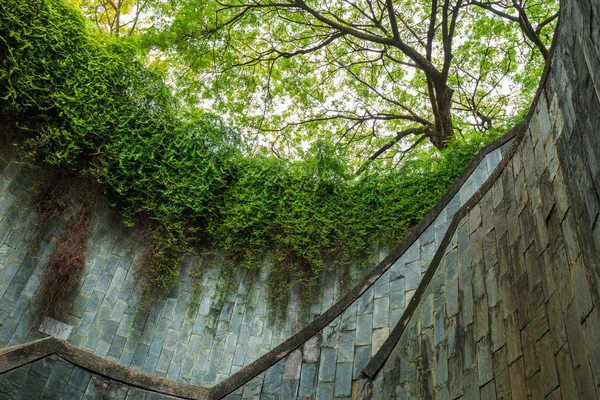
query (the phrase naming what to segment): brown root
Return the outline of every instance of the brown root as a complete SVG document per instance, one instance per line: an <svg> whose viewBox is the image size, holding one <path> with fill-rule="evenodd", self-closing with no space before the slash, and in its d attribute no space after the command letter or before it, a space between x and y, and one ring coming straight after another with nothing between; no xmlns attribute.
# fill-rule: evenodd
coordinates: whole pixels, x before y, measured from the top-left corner
<svg viewBox="0 0 600 400"><path fill-rule="evenodd" d="M85 267L85 256L88 240L97 202L96 194L98 189L92 180L86 177L76 176L67 171L52 171L40 185L38 207L41 223L47 223L53 219L62 217L66 219L66 229L58 241L57 247L49 258L47 266L43 274L37 297L38 312L37 316L41 318L46 317L61 318L61 307L73 300Z"/></svg>

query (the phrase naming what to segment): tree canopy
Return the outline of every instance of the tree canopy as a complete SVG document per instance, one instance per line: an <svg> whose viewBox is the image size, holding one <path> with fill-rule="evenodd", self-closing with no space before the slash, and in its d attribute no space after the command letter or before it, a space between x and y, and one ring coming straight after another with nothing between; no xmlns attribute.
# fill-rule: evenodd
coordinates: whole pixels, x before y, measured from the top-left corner
<svg viewBox="0 0 600 400"><path fill-rule="evenodd" d="M182 94L191 104L208 106L227 116L249 132L260 132L260 142L276 154L294 154L298 148L318 139L325 139L349 150L358 165L373 159L386 157L391 162L397 162L401 155L427 141L441 150L452 135L506 129L529 104L548 53L558 6L553 2L532 0L488 2L465 0L419 0L415 1L369 0L354 1L258 0L183 0L164 10L172 20L169 25L150 30L147 45L162 52L160 60L170 60L174 79Z"/></svg>

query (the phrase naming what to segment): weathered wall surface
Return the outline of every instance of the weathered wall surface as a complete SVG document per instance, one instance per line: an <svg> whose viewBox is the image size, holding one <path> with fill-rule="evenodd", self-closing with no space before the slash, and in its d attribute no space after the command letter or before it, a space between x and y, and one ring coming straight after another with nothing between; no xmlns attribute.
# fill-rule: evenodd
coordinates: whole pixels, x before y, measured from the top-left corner
<svg viewBox="0 0 600 400"><path fill-rule="evenodd" d="M86 274L65 322L74 327L70 343L98 356L158 376L212 388L207 398L299 398L456 399L535 398L592 399L600 396L600 230L598 222L600 197L600 4L597 0L566 0L562 5L560 26L551 65L530 119L514 140L488 154L463 182L459 189L398 253L396 262L383 264L347 297L336 280L327 278L306 319L301 319L298 302L293 299L286 319L278 325L269 320L263 276L249 285L242 279L237 287L225 291L217 264L204 265L200 275L199 260L189 259L179 285L146 314L137 313L141 287L135 267L143 253L135 232L121 227L112 211L101 207L88 246ZM26 189L31 179L8 154L1 162L0 191L0 345L11 346L42 337L34 322L32 306L43 270L61 232L60 225L41 232L41 241L36 242L35 212ZM0 389L14 381L10 372L0 376Z"/></svg>
<svg viewBox="0 0 600 400"><path fill-rule="evenodd" d="M303 317L298 296L292 296L285 319L276 322L270 317L266 292L267 269L251 283L240 277L227 280L221 277L219 262L190 257L184 265L181 282L167 295L154 301L149 313L140 312L142 286L136 266L144 262L143 244L134 229L124 228L105 202L99 206L87 248L86 266L80 288L72 304L64 304L65 316L62 321L74 327L68 342L93 354L151 374L201 386L209 387L224 380L292 336L313 319L331 307L344 294L335 272L324 274L321 290ZM30 188L34 181L32 174L15 161L14 151L5 149L1 157L0 194L0 282L0 346L11 346L42 338L35 312L35 298L43 272L64 228L59 222L46 227L37 226L35 206ZM357 351L355 375L387 336L391 327L398 321L420 281L424 270L440 243L454 214L484 182L500 160L508 144L491 150L472 171L425 231L412 243L399 260L378 279L377 283L355 300L343 317L349 330L342 340L352 354ZM325 330L334 332L339 317ZM227 281L235 284L226 288Z"/></svg>
<svg viewBox="0 0 600 400"><path fill-rule="evenodd" d="M465 204L481 186L496 167L512 142L510 140L502 146L488 154L476 167L471 175L466 178L461 188L430 224L396 261L385 270L373 277L374 283L354 299L341 313L303 344L302 348L296 350L263 373L257 376L230 396L232 398L255 398L263 394L284 399L297 397L304 398L350 398L352 391L352 382L358 379L363 368L388 337L393 326L397 324L420 283L427 268L447 231L449 223L459 208ZM215 387L217 393L226 392L235 387L235 382L226 381Z"/></svg>
<svg viewBox="0 0 600 400"><path fill-rule="evenodd" d="M42 398L47 399L90 400L97 399L144 400L171 400L177 397L174 397L129 386L120 382L92 373L54 355L52 355L22 366L0 375L0 399L19 399L26 400Z"/></svg>

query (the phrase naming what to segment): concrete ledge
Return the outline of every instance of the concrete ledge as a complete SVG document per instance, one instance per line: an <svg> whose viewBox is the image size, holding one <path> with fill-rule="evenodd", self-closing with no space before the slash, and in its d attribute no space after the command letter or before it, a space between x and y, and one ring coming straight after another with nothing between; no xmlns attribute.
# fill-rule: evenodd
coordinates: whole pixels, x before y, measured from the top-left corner
<svg viewBox="0 0 600 400"><path fill-rule="evenodd" d="M210 399L210 390L208 389L148 374L102 358L85 351L55 337L49 337L17 346L5 348L0 351L0 373L5 373L14 369L54 354L68 361L77 366L94 373L131 386L168 395L189 399L202 400Z"/></svg>

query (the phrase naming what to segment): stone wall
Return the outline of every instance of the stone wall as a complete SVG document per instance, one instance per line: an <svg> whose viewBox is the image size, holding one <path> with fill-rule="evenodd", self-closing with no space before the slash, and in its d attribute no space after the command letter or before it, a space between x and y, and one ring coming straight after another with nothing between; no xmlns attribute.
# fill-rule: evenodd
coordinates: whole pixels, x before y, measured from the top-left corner
<svg viewBox="0 0 600 400"><path fill-rule="evenodd" d="M251 282L238 275L232 279L221 278L222 262L217 256L205 259L189 256L183 266L181 280L169 293L153 301L148 313L140 307L143 289L138 266L144 262L144 245L136 230L122 226L116 213L103 200L98 207L86 254L86 265L80 287L71 304L64 304L62 322L73 327L68 342L93 354L154 375L206 387L220 383L294 335L310 322L331 308L344 292L335 270L324 273L320 290L306 309L302 310L297 294L292 294L285 318L274 321L269 312L267 285L268 266ZM35 310L36 293L48 259L64 229L64 224L59 220L44 226L38 226L32 190L35 174L19 164L13 150L5 148L0 157L0 306L0 346L13 346L44 337ZM398 321L447 229L449 220L483 183L500 160L508 145L508 137L487 150L431 214L432 222L414 233L400 259L379 278L376 284L360 296L344 314L344 318L350 318L357 336L352 345L357 347L356 372L377 349L393 325ZM334 320L327 329L333 329L338 322Z"/></svg>
<svg viewBox="0 0 600 400"><path fill-rule="evenodd" d="M400 321L446 233L450 222L458 210L469 201L496 167L512 141L508 141L487 155L475 166L473 173L466 176L459 190L412 243L385 269L375 274L343 310L317 332L306 339L301 348L297 349L263 373L259 374L244 386L236 390L230 397L256 398L262 393L283 399L296 397L303 398L350 398L352 391L352 382L359 378L363 369L388 337L392 328ZM234 389L238 380L234 378L216 386L216 394Z"/></svg>
<svg viewBox="0 0 600 400"><path fill-rule="evenodd" d="M600 205L600 5L597 0L568 0L563 3L552 59L529 118L502 142L484 152L424 221L356 287L346 293L335 279L325 277L321 294L316 297L305 320L301 318L298 302L293 297L285 320L278 324L270 320L264 287L266 273L248 285L241 276L235 288L225 291L218 264L191 258L185 264L181 281L166 298L157 300L148 314L137 313L141 287L136 268L144 254L134 231L121 227L114 213L105 206L100 207L88 246L85 277L64 322L73 326L70 343L103 359L169 379L176 390L184 382L211 388L201 398L251 399L256 398L481 399L510 398L597 399L600 382L600 229L598 223ZM0 345L11 346L41 338L32 306L43 269L62 229L61 224L40 230L35 224L35 212L27 186L32 180L8 152L1 162L0 191ZM13 385L13 376L30 376L33 366L2 369L0 384ZM0 369L7 361L0 353Z"/></svg>
<svg viewBox="0 0 600 400"><path fill-rule="evenodd" d="M394 350L373 382L365 380L361 393L363 398L516 399L591 399L599 397L600 373L600 230L598 224L600 172L600 3L593 0L563 1L555 52L548 75L527 128L514 155L494 185L460 222L430 284Z"/></svg>
<svg viewBox="0 0 600 400"><path fill-rule="evenodd" d="M14 369L0 376L0 399L21 399L25 400L41 398L47 399L90 400L96 399L133 400L171 400L177 397L174 397L126 385L116 380L108 379L102 376L92 373L73 364L68 361L54 355L52 355Z"/></svg>

